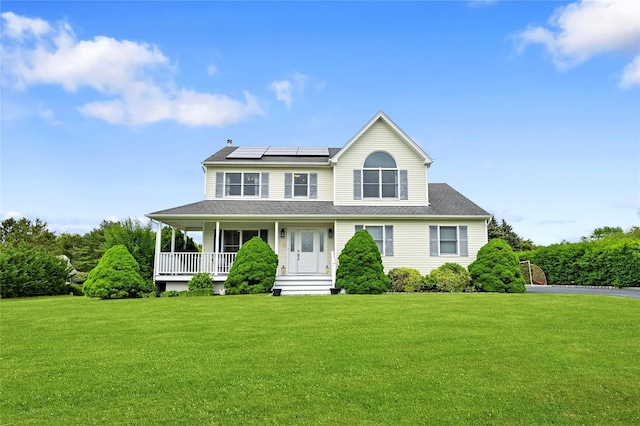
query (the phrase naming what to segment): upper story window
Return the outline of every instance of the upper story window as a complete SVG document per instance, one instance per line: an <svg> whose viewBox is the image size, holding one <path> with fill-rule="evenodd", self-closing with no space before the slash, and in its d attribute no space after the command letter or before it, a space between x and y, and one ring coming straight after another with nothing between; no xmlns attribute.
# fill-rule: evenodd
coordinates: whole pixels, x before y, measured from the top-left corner
<svg viewBox="0 0 640 426"><path fill-rule="evenodd" d="M313 199L317 198L317 186L318 177L317 173L285 173L285 188L284 194L285 198L308 198Z"/></svg>
<svg viewBox="0 0 640 426"><path fill-rule="evenodd" d="M354 200L370 199L392 199L409 200L408 181L408 170L404 170L398 169L396 162L392 156L385 152L377 151L372 153L366 158L362 168L353 170L353 196Z"/></svg>
<svg viewBox="0 0 640 426"><path fill-rule="evenodd" d="M258 197L260 194L260 173L225 173L225 196L237 196Z"/></svg>
<svg viewBox="0 0 640 426"><path fill-rule="evenodd" d="M398 198L398 171L396 162L388 153L382 152L374 152L368 156L364 163L362 179L363 183L363 194L364 198Z"/></svg>

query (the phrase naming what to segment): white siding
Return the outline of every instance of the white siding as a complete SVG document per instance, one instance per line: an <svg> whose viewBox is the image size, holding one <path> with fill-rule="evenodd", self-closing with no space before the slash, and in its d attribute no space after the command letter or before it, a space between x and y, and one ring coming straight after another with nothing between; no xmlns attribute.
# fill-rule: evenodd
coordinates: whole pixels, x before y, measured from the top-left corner
<svg viewBox="0 0 640 426"><path fill-rule="evenodd" d="M432 270L447 262L457 263L466 267L476 259L478 250L487 242L486 228L483 220L474 221L416 220L399 221L381 220L351 220L345 221L341 220L337 222L336 233L336 255L338 256L346 243L355 233L355 225L394 225L394 256L382 256L382 261L386 272L397 267L408 267L418 269L422 275L426 275ZM431 257L429 253L429 225L453 226L464 225L468 226L468 241L469 257L464 257L456 255Z"/></svg>
<svg viewBox="0 0 640 426"><path fill-rule="evenodd" d="M213 166L208 166L205 175L205 199L210 200L216 199L216 172L229 172L236 173L240 172L257 173L265 172L269 173L269 197L261 200L280 201L285 200L285 173L317 173L317 198L311 199L307 197L303 198L299 197L286 199L287 201L306 200L317 201L331 201L333 196L333 170L327 166L321 167L299 166L294 165L279 167L261 167L263 164L256 164L256 168L244 167L240 168L236 167L231 168L227 167ZM246 200L255 200L260 198L254 197L247 197ZM242 199L242 197L233 197L233 199Z"/></svg>
<svg viewBox="0 0 640 426"><path fill-rule="evenodd" d="M386 124L382 120L378 120L356 141L345 152L341 154L335 167L336 193L335 205L377 205L392 204L413 205L427 205L427 169L422 158ZM361 169L367 156L376 151L384 151L393 156L399 169L408 170L408 200L390 199L372 199L354 200L353 193L353 170Z"/></svg>

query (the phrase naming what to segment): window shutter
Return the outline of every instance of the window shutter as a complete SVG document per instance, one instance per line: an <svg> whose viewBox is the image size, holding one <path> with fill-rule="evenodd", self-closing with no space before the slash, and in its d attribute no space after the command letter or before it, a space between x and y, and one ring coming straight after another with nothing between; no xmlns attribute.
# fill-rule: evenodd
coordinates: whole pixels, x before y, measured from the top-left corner
<svg viewBox="0 0 640 426"><path fill-rule="evenodd" d="M385 256L393 256L394 254L393 241L393 225L385 225Z"/></svg>
<svg viewBox="0 0 640 426"><path fill-rule="evenodd" d="M430 256L435 257L439 255L438 245L439 241L438 236L438 226L431 226L429 227L430 239Z"/></svg>
<svg viewBox="0 0 640 426"><path fill-rule="evenodd" d="M267 172L262 172L261 175L261 198L269 198L269 173Z"/></svg>
<svg viewBox="0 0 640 426"><path fill-rule="evenodd" d="M362 199L362 193L361 195L362 187L362 183L361 185L362 177L362 171L358 169L357 169L355 170L354 171L354 200L358 200Z"/></svg>
<svg viewBox="0 0 640 426"><path fill-rule="evenodd" d="M355 225L355 232L357 232L364 229L363 225Z"/></svg>
<svg viewBox="0 0 640 426"><path fill-rule="evenodd" d="M403 200L408 200L408 170L400 170L400 199Z"/></svg>
<svg viewBox="0 0 640 426"><path fill-rule="evenodd" d="M460 242L459 240L460 248L460 256L464 257L468 257L468 236L467 238L468 231L467 226L459 226L459 236Z"/></svg>
<svg viewBox="0 0 640 426"><path fill-rule="evenodd" d="M216 172L216 184L215 197L217 198L221 198L223 197L224 187L224 172Z"/></svg>
<svg viewBox="0 0 640 426"><path fill-rule="evenodd" d="M317 198L317 173L310 173L309 176L309 198L313 199Z"/></svg>
<svg viewBox="0 0 640 426"><path fill-rule="evenodd" d="M262 229L259 231L260 237L265 243L268 243L268 230L266 229Z"/></svg>
<svg viewBox="0 0 640 426"><path fill-rule="evenodd" d="M285 173L285 198L292 198L293 190L293 185L292 181L293 177L292 178L292 173Z"/></svg>

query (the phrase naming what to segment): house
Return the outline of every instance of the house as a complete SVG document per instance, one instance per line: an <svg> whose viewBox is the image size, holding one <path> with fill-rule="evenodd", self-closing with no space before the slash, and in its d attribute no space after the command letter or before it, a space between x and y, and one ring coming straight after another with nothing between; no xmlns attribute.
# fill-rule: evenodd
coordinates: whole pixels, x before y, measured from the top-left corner
<svg viewBox="0 0 640 426"><path fill-rule="evenodd" d="M259 236L271 246L279 258L278 274L275 285L284 294L328 294L334 282L338 256L345 244L357 230L365 228L370 233L380 249L385 270L400 267L415 267L424 275L448 261L467 266L475 260L477 252L487 241L487 223L491 215L445 183L429 183L428 172L433 160L383 112L379 112L341 148L310 147L234 146L231 142L204 161L205 199L191 204L159 211L146 215L158 225L154 278L159 286L168 290L186 290L189 279L197 272L209 272L216 283L214 293L220 292L239 247L253 237ZM184 231L202 231L202 253L160 252L160 230L165 225Z"/></svg>

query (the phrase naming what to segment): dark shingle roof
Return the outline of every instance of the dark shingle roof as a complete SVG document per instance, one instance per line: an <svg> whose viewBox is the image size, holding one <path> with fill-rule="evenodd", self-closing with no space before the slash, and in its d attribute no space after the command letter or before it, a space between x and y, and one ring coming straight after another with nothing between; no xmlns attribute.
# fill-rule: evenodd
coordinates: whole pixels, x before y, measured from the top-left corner
<svg viewBox="0 0 640 426"><path fill-rule="evenodd" d="M328 163L329 160L339 152L341 148L328 148L329 154L328 156L272 156L265 155L257 159L236 159L238 158L227 159L227 156L240 147L235 146L226 146L203 161L204 163L225 162L256 163L256 162L269 163Z"/></svg>
<svg viewBox="0 0 640 426"><path fill-rule="evenodd" d="M148 215L151 219L170 216L236 216L240 217L257 216L269 217L306 216L326 216L330 218L356 216L416 217L427 216L490 216L490 214L446 184L430 183L429 190L430 206L395 206L391 205L379 206L358 205L350 206L334 206L332 201L277 201L229 199L206 200L182 206L155 212Z"/></svg>

